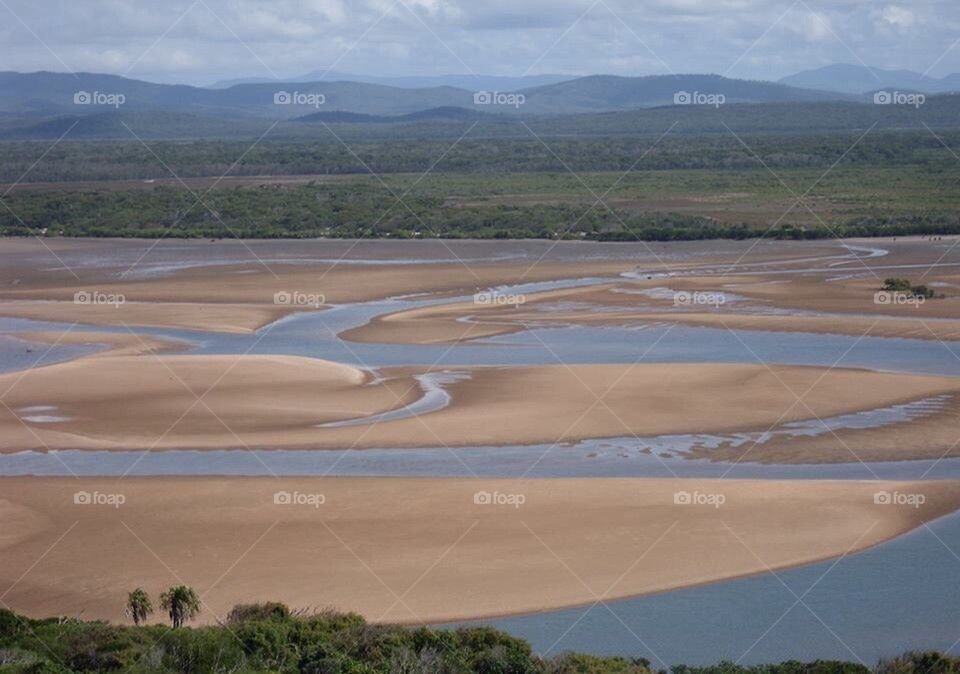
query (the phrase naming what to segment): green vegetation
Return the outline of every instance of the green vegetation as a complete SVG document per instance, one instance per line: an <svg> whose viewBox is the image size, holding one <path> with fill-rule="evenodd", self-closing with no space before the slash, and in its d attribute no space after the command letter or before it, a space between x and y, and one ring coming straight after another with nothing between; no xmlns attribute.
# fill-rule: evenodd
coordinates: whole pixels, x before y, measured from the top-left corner
<svg viewBox="0 0 960 674"><path fill-rule="evenodd" d="M148 148L138 142L63 142L52 147L35 143L0 143L0 176L22 183L0 197L0 235L160 237L331 238L563 238L613 241L767 237L786 239L868 236L940 235L960 233L960 163L945 145L960 145L960 136L892 132L856 137L847 134L792 136L716 136L622 137L464 138L458 143L442 141L324 142L262 142L253 147L240 142L158 142ZM69 186L29 186L30 181L78 181Z"/></svg>
<svg viewBox="0 0 960 674"><path fill-rule="evenodd" d="M168 612L172 625L174 629L181 627L186 622L196 617L200 611L200 599L192 588L184 585L180 585L169 589L161 595L161 607Z"/></svg>
<svg viewBox="0 0 960 674"><path fill-rule="evenodd" d="M884 286L880 289L883 291L906 294L912 297L921 297L928 299L935 297L935 292L925 285L912 285L908 279L898 278L889 278L884 280Z"/></svg>
<svg viewBox="0 0 960 674"><path fill-rule="evenodd" d="M265 126L250 140L150 141L147 147L126 133L123 141L75 141L73 135L52 147L50 142L0 142L0 182L12 183L25 176L26 182L39 182L164 179L172 177L171 172L182 178L207 176L326 175L417 173L428 172L493 175L552 172L610 172L698 169L731 170L764 168L819 168L818 177L832 166L884 167L917 166L934 173L956 166L956 159L945 146L960 148L960 131L872 132L864 136L862 130L844 133L790 134L725 133L709 135L682 135L667 117L664 124L651 130L603 135L590 125L604 120L600 117L565 131L541 127L544 121L530 121L528 129L514 122L509 137L490 136L485 126L450 125L452 137L424 139L403 134L378 140L366 125L353 138L337 128L319 138L294 141L276 139L272 134L254 146L253 141L270 127Z"/></svg>
<svg viewBox="0 0 960 674"><path fill-rule="evenodd" d="M126 611L129 617L133 620L134 624L138 626L146 621L149 616L153 613L153 607L152 602L148 594L142 588L138 588L128 594Z"/></svg>
<svg viewBox="0 0 960 674"><path fill-rule="evenodd" d="M537 657L526 642L485 626L442 629L368 624L358 615L325 612L309 615L294 615L281 603L236 606L222 626L176 629L155 625L131 627L61 618L33 620L0 609L0 674L57 674L116 671L148 673L198 672L348 674L646 674L655 670L644 658L602 657L569 653L550 658ZM672 674L870 674L960 674L960 659L934 653L912 653L882 662L873 671L859 664L829 661L797 662L747 667L726 663L705 667L673 666Z"/></svg>
<svg viewBox="0 0 960 674"><path fill-rule="evenodd" d="M960 192L954 188L960 176L960 162L936 172L917 166L898 168L838 167L825 176L819 169L785 169L773 175L765 169L717 171L692 170L586 173L457 174L357 176L287 185L267 184L211 189L144 185L138 189L13 191L3 199L9 209L0 209L0 234L66 236L304 238L404 238L427 237L464 238L559 238L605 240L678 240L757 237L796 239L863 236L960 233ZM795 198L808 192L800 205Z"/></svg>

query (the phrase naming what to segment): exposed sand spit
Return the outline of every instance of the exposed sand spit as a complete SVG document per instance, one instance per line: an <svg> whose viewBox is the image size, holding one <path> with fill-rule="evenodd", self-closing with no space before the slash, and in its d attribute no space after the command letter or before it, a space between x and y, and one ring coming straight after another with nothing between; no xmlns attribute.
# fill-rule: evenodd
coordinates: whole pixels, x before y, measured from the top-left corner
<svg viewBox="0 0 960 674"><path fill-rule="evenodd" d="M122 620L126 592L141 585L155 596L170 584L189 583L204 597L203 622L212 622L239 602L279 600L296 607L329 605L361 612L370 620L422 622L536 611L676 588L801 564L846 554L884 541L960 507L960 482L892 483L885 482L602 479L554 480L179 478L95 479L47 478L0 478L0 513L19 512L0 539L0 581L6 605L33 616L83 613L84 617ZM923 494L923 505L876 505L874 495L883 491L904 495ZM523 497L523 505L477 505L477 492ZM686 492L694 501L723 496L723 505L676 505ZM75 504L75 500L103 500L118 493L125 499L121 506Z"/></svg>
<svg viewBox="0 0 960 674"><path fill-rule="evenodd" d="M426 414L352 426L324 427L320 424L369 416L406 406L424 395L415 377L427 371L422 368L385 368L376 382L369 373L337 363L292 356L203 356L124 356L88 358L0 376L0 391L5 391L0 416L0 448L6 451L51 448L95 449L427 447L550 443L590 438L765 429L779 423L865 410L960 390L956 378L892 374L835 368L733 364L663 364L456 368L468 377L448 385L450 405ZM60 419L34 424L20 410L55 408Z"/></svg>

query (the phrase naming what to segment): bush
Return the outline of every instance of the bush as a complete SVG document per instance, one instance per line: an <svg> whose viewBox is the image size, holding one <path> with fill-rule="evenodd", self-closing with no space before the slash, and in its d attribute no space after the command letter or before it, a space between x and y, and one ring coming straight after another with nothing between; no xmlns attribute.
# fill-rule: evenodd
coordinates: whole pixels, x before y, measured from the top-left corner
<svg viewBox="0 0 960 674"><path fill-rule="evenodd" d="M265 602L267 603L249 604L239 604L233 607L226 617L226 624L232 625L248 621L283 620L289 619L291 615L289 608L284 604L277 602Z"/></svg>
<svg viewBox="0 0 960 674"><path fill-rule="evenodd" d="M910 652L898 657L881 661L877 668L877 674L955 674L960 673L960 659L934 652Z"/></svg>

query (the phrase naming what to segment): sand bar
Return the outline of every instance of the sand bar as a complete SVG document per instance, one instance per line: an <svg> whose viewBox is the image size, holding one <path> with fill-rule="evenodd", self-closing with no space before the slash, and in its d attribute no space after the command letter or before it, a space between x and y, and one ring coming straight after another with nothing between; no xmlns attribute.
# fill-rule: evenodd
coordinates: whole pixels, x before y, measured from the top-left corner
<svg viewBox="0 0 960 674"><path fill-rule="evenodd" d="M125 332L72 331L32 331L12 333L17 339L49 345L83 345L90 344L106 346L106 350L85 356L91 358L159 354L185 350L189 345L184 341Z"/></svg>
<svg viewBox="0 0 960 674"><path fill-rule="evenodd" d="M342 332L341 338L356 342L426 344L450 343L518 332L534 326L557 326L568 325L613 326L665 323L727 329L812 333L954 341L960 339L960 302L956 297L931 299L920 304L883 305L874 303L877 281L861 279L845 284L799 279L735 277L722 278L692 277L629 283L621 282L537 293L524 296L521 304L508 304L509 296L503 295L504 304L461 302L407 310L375 317L368 324ZM725 301L711 305L706 302L711 296ZM689 300L695 297L704 299L702 306Z"/></svg>
<svg viewBox="0 0 960 674"><path fill-rule="evenodd" d="M960 482L891 483L883 482L596 479L550 480L179 478L78 479L68 478L0 478L0 591L6 604L31 616L75 615L121 621L125 592L140 585L154 596L171 584L190 583L203 597L202 622L212 622L239 602L279 600L296 607L336 607L360 612L371 620L417 622L491 616L556 608L683 587L831 558L882 542L960 507ZM877 492L923 496L923 505L876 505ZM487 493L504 504L476 504ZM677 505L688 493L693 504Z"/></svg>
<svg viewBox="0 0 960 674"><path fill-rule="evenodd" d="M572 265L553 263L477 263L337 265L275 265L266 267L255 264L192 268L161 277L120 281L111 278L59 279L57 286L27 277L13 287L0 287L0 316L93 324L168 327L230 332L251 332L291 313L316 310L326 304L366 301L419 293L470 294L491 286L593 276L614 276L634 268L631 263L607 261ZM77 292L93 297L123 297L123 304L75 302ZM287 298L318 298L303 302L283 300Z"/></svg>
<svg viewBox="0 0 960 674"><path fill-rule="evenodd" d="M428 371L422 368L386 368L375 374L337 363L293 356L209 356L160 355L86 358L0 376L0 449L141 449L427 447L552 443L592 438L681 433L763 430L779 423L848 413L960 391L957 378L894 374L836 368L734 364L659 364L457 368L465 377L447 386L451 404L422 415L350 426L330 427L322 424L370 416L409 405L424 395L415 377ZM20 411L54 407L61 418L54 423L35 423Z"/></svg>

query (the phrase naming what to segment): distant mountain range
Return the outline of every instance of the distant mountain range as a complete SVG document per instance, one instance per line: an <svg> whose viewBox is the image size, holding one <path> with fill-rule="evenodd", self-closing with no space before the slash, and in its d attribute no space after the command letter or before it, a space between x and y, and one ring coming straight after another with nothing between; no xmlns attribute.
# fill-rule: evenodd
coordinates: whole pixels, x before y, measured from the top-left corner
<svg viewBox="0 0 960 674"><path fill-rule="evenodd" d="M499 137L532 138L530 128L538 135L564 137L640 135L658 136L669 130L672 136L741 133L801 134L843 132L860 134L868 129L892 131L960 128L960 94L931 95L922 107L839 101L730 104L717 108L706 106L669 106L612 112L514 117L481 113L461 108L437 108L404 115L385 116L333 111L320 112L277 122L261 117L218 117L207 114L118 110L81 116L31 117L0 117L0 140L55 140L69 131L70 140L133 140L133 134L144 139L257 139L269 130L270 140L343 140L354 141L447 139L452 143L469 131L470 140Z"/></svg>
<svg viewBox="0 0 960 674"><path fill-rule="evenodd" d="M812 70L808 70L783 78L779 82L787 86L835 92L854 95L889 89L929 93L945 93L960 92L960 74L955 73L942 78L935 78L907 70L887 70L859 65L835 64Z"/></svg>
<svg viewBox="0 0 960 674"><path fill-rule="evenodd" d="M288 119L319 111L336 111L370 115L399 116L441 107L457 107L493 114L562 114L617 111L671 105L690 97L689 103L697 103L696 95L721 96L725 103L813 101L853 99L842 94L792 87L776 83L729 79L714 75L693 75L629 77L598 75L509 91L501 89L465 89L448 86L405 88L371 83L336 81L238 84L222 89L151 83L110 75L85 73L67 74L45 72L25 74L0 71L0 113L23 115L83 115L122 109L126 111L163 111L224 116L253 116Z"/></svg>
<svg viewBox="0 0 960 674"><path fill-rule="evenodd" d="M291 83L330 82L356 82L402 88L415 88L452 87L469 90L487 90L510 91L556 83L577 78L571 75L548 74L517 77L459 74L432 76L410 76L382 77L352 74L338 71L317 70L303 75L283 80L271 78L246 78L218 81L207 88L222 89L241 84L260 84L284 82Z"/></svg>
<svg viewBox="0 0 960 674"><path fill-rule="evenodd" d="M69 128L74 138L129 138L125 123L152 138L185 138L257 136L274 120L283 123L276 129L290 137L309 137L325 124L364 126L368 133L379 133L374 127L438 125L434 133L444 136L459 122L481 121L491 128L501 121L560 119L555 127L576 134L578 121L591 125L589 131L642 132L656 128L662 119L688 120L686 131L719 129L717 120L729 120L731 128L750 130L806 130L866 128L877 122L881 128L917 128L920 119L932 126L960 127L960 96L935 96L939 91L960 92L960 74L938 79L904 71L888 71L849 66L831 66L786 77L780 82L754 81L695 74L634 77L599 75L566 79L557 74L527 78L478 78L488 88L386 85L387 77L378 82L339 81L249 82L216 88L154 83L105 74L26 73L0 72L0 138L56 138ZM922 110L908 105L874 105L874 92L885 89L929 92ZM399 78L407 85L454 81L469 75L432 78ZM520 89L492 85L498 84L524 83Z"/></svg>

